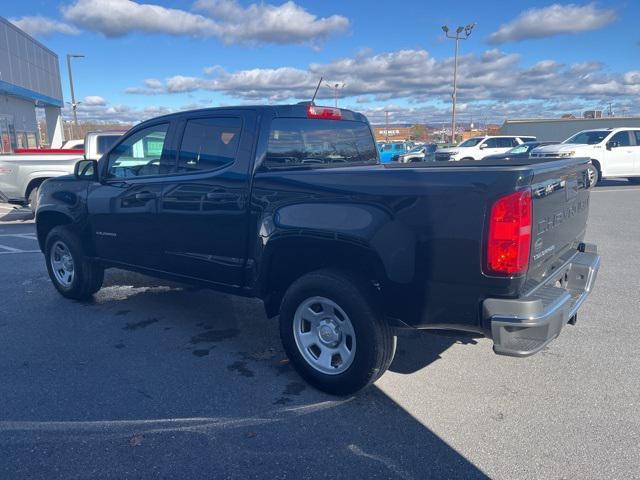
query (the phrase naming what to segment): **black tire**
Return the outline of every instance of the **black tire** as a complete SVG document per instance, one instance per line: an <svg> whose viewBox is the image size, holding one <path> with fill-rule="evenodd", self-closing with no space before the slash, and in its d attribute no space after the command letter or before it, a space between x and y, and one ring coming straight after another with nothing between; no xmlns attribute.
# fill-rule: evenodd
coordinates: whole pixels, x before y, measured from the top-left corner
<svg viewBox="0 0 640 480"><path fill-rule="evenodd" d="M34 187L33 187L29 193L27 200L27 205L34 213L37 209L38 205L38 199L39 185L38 185Z"/></svg>
<svg viewBox="0 0 640 480"><path fill-rule="evenodd" d="M76 234L67 226L59 226L52 229L47 236L45 244L45 259L48 272L51 279L58 292L65 297L77 300L81 300L88 299L102 287L104 276L104 268L87 257L80 240ZM51 257L53 255L52 248L57 243L60 243L67 248L72 258L73 264L73 278L68 285L62 284L54 272Z"/></svg>
<svg viewBox="0 0 640 480"><path fill-rule="evenodd" d="M475 159L471 157L465 157L460 160L461 161L475 161Z"/></svg>
<svg viewBox="0 0 640 480"><path fill-rule="evenodd" d="M640 184L640 177L628 177L628 181L633 184Z"/></svg>
<svg viewBox="0 0 640 480"><path fill-rule="evenodd" d="M388 368L392 361L395 351L395 338L390 327L383 317L366 282L348 273L331 269L310 272L294 282L287 291L282 302L280 314L280 335L285 350L293 366L306 381L319 390L336 395L348 395L356 392L375 382ZM322 373L312 366L304 357L296 342L294 334L294 317L299 306L312 297L324 297L335 303L345 312L353 327L356 340L356 345L352 362L345 371L337 374Z"/></svg>

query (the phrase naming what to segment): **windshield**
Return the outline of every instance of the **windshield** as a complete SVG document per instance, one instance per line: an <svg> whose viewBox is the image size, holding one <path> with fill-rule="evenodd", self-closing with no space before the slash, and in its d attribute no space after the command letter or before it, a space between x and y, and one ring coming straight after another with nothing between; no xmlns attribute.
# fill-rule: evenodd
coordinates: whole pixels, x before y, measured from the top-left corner
<svg viewBox="0 0 640 480"><path fill-rule="evenodd" d="M460 147L473 147L479 144L483 139L484 138L472 138L465 141L458 145Z"/></svg>
<svg viewBox="0 0 640 480"><path fill-rule="evenodd" d="M601 130L597 131L588 131L580 132L572 137L571 137L562 143L571 144L585 144L592 145L601 143L611 132L607 130Z"/></svg>
<svg viewBox="0 0 640 480"><path fill-rule="evenodd" d="M506 152L508 154L517 154L526 153L529 151L530 147L529 145L523 144L513 148Z"/></svg>

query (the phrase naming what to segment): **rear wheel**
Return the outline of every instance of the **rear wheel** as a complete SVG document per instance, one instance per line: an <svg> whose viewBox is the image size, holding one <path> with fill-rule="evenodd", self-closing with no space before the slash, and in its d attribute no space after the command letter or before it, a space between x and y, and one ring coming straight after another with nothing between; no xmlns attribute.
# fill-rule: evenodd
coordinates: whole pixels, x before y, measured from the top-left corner
<svg viewBox="0 0 640 480"><path fill-rule="evenodd" d="M56 289L65 297L79 300L88 298L102 287L104 275L104 269L87 257L80 241L77 236L67 226L59 226L52 229L48 235L45 244L45 258L49 275Z"/></svg>
<svg viewBox="0 0 640 480"><path fill-rule="evenodd" d="M381 315L365 282L344 272L328 269L310 273L295 281L285 294L280 314L280 334L284 348L293 366L303 378L318 389L332 394L343 395L352 394L374 382L384 373L391 363L395 350L395 339L389 326Z"/></svg>

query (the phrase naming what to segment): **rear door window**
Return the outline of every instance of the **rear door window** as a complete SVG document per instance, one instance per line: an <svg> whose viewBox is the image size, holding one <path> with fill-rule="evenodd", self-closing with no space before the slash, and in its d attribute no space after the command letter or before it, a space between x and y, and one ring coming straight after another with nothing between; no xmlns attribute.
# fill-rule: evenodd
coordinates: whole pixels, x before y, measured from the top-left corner
<svg viewBox="0 0 640 480"><path fill-rule="evenodd" d="M354 121L293 118L279 118L273 120L268 143L267 155L263 166L269 169L279 168L308 167L316 168L370 164L378 163L377 148L368 124Z"/></svg>
<svg viewBox="0 0 640 480"><path fill-rule="evenodd" d="M188 120L186 124L181 144L178 162L178 173L183 173L213 170L226 166L234 162L237 152L242 125L242 119L235 117L219 117L217 118L199 118Z"/></svg>

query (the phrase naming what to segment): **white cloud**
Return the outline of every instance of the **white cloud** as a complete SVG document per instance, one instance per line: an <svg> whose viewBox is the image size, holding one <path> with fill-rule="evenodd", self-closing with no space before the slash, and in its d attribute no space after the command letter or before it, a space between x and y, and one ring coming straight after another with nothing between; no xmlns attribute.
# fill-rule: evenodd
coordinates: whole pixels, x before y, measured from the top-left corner
<svg viewBox="0 0 640 480"><path fill-rule="evenodd" d="M62 7L63 16L66 20L86 29L99 32L108 37L120 37L133 32L162 33L173 35L210 36L218 26L212 20L183 10L168 8L159 5L138 3L131 0L77 0L75 3Z"/></svg>
<svg viewBox="0 0 640 480"><path fill-rule="evenodd" d="M559 4L554 4L547 7L527 9L512 21L503 25L487 39L490 44L499 44L537 38L549 37L561 34L570 34L598 29L615 21L617 17L615 10L598 8L595 4L582 5L572 4L563 5Z"/></svg>
<svg viewBox="0 0 640 480"><path fill-rule="evenodd" d="M22 30L35 37L48 35L58 33L73 35L79 34L80 32L76 27L56 20L41 16L25 16L18 18L11 18L8 20Z"/></svg>
<svg viewBox="0 0 640 480"><path fill-rule="evenodd" d="M345 31L349 26L349 21L345 16L335 15L320 19L292 1L288 1L278 6L266 3L252 4L245 8L240 5L237 0L197 0L195 4L196 9L208 12L210 16L218 21L221 29L221 37L226 43L242 42L293 43L303 43L310 40L316 41L325 39L331 34Z"/></svg>
<svg viewBox="0 0 640 480"><path fill-rule="evenodd" d="M62 7L63 18L80 28L99 32L108 37L121 37L134 32L139 32L200 37L216 37L226 44L249 43L301 44L306 43L316 44L333 34L345 31L349 25L349 21L346 17L335 15L320 19L292 1L277 6L266 3L252 4L245 8L235 0L198 0L193 6L204 14L147 3L141 3L131 0L77 0L73 3Z"/></svg>
<svg viewBox="0 0 640 480"><path fill-rule="evenodd" d="M288 67L253 69L230 72L216 66L211 76L201 77L176 75L166 80L162 88L164 93L183 93L201 90L219 92L243 100L281 101L310 98L320 77L347 83L340 96L380 101L405 98L414 101L448 101L450 97L453 62L451 58L436 60L426 50L400 50L376 55L366 54L341 59L325 64L312 64L306 69ZM640 90L639 73L635 71L618 74L607 73L603 65L595 62L567 65L551 60L542 60L529 67L521 67L519 55L505 53L493 48L478 56L471 54L459 57L458 97L468 100L513 100L546 99L577 96L592 96L606 93L617 97L639 94ZM318 98L331 98L331 90L321 87Z"/></svg>
<svg viewBox="0 0 640 480"><path fill-rule="evenodd" d="M82 101L85 105L90 106L102 106L106 105L106 101L103 97L99 96L91 95L93 96L86 96Z"/></svg>

